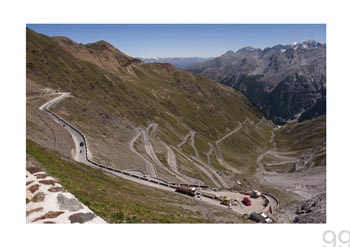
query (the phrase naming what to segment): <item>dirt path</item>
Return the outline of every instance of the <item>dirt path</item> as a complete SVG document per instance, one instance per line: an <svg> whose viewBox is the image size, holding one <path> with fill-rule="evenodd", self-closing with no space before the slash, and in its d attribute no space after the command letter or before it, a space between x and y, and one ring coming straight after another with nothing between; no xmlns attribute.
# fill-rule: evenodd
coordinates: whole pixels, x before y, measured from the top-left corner
<svg viewBox="0 0 350 247"><path fill-rule="evenodd" d="M216 143L213 146L216 159L221 166L226 168L226 164L225 166L222 156L221 151Z"/></svg>
<svg viewBox="0 0 350 247"><path fill-rule="evenodd" d="M195 184L204 184L203 181L200 180L189 176L179 171L176 159L176 156L174 152L169 145L162 141L160 141L166 149L167 153L167 161L169 165L171 170L180 177L181 177L186 180L190 183Z"/></svg>
<svg viewBox="0 0 350 247"><path fill-rule="evenodd" d="M191 145L194 151L195 155L198 159L200 158L199 155L197 148L195 146L195 141L194 139L196 134L197 133L193 130L190 131L191 141Z"/></svg>
<svg viewBox="0 0 350 247"><path fill-rule="evenodd" d="M144 143L146 152L149 156L155 165L156 165L167 171L168 173L173 175L173 176L177 177L185 183L192 182L192 180L190 180L174 172L164 165L159 159L157 155L154 150L153 146L150 140L150 138L146 130L151 128L153 129L154 128L152 127L157 125L153 123L149 125L145 131L145 129L140 129L143 136ZM175 156L171 159L172 165L176 165Z"/></svg>
<svg viewBox="0 0 350 247"><path fill-rule="evenodd" d="M229 188L228 184L224 181L222 177L218 174L216 170L210 167L199 159L198 159L195 157L191 156L192 159L199 163L210 172L221 185L224 188Z"/></svg>
<svg viewBox="0 0 350 247"><path fill-rule="evenodd" d="M258 156L256 161L257 165L257 171L259 175L257 176L261 177L265 174L274 174L274 172L266 172L264 166L273 166L287 164L294 163L299 161L299 158L294 156L294 157L292 156L298 153L296 152L280 152L276 151L277 147L276 148L276 143L274 140L275 136L275 132L276 128L271 131L270 143L273 144L273 148L266 151ZM263 162L264 158L269 155L273 158L274 157L280 161L274 162L268 162L270 163Z"/></svg>
<svg viewBox="0 0 350 247"><path fill-rule="evenodd" d="M178 144L177 147L178 148L180 149L187 141L191 134L190 132L186 135L185 135L181 143Z"/></svg>
<svg viewBox="0 0 350 247"><path fill-rule="evenodd" d="M303 170L303 164L308 162L308 157L301 156L296 152L278 152L276 146L274 139L275 137L274 129L271 133L270 141L273 145L273 147L258 156L256 161L257 167L257 176L260 183L272 185L284 190L292 192L305 199L309 199L325 190L325 183L326 177L323 171L326 167L319 167ZM275 166L282 166L285 165L286 167L278 168L278 171L265 171L266 166L272 169ZM269 156L269 162L264 161L266 156ZM289 168L294 165L293 173ZM299 171L298 165L301 167Z"/></svg>
<svg viewBox="0 0 350 247"><path fill-rule="evenodd" d="M248 118L247 118L243 121L243 125L249 124L250 125L254 125L254 121L253 121Z"/></svg>
<svg viewBox="0 0 350 247"><path fill-rule="evenodd" d="M158 126L159 125L155 123L151 123L146 129L147 133L149 133L149 136L152 138L154 138L156 130ZM149 131L151 128L151 132Z"/></svg>
<svg viewBox="0 0 350 247"><path fill-rule="evenodd" d="M224 136L223 137L216 141L216 144L218 144L227 138L241 129L242 125L242 124L243 123L239 122L239 126L235 128L235 129Z"/></svg>
<svg viewBox="0 0 350 247"><path fill-rule="evenodd" d="M242 122L239 122L239 125L232 131L227 134L223 137L216 141L214 144L208 143L209 149L206 154L207 158L207 163L203 162L200 158L199 153L195 145L195 139L196 131L192 130L184 137L181 143L177 145L177 149L173 148L197 166L201 171L207 175L216 186L221 187L227 188L229 187L222 177L218 174L216 170L210 167L211 161L211 156L214 151L215 156L220 165L224 167L229 170L232 170L232 168L227 166L224 162L218 144L233 134L240 130L242 126ZM191 140L190 144L194 151L194 156L184 154L180 149L188 140L190 136Z"/></svg>
<svg viewBox="0 0 350 247"><path fill-rule="evenodd" d="M275 153L276 149L276 144L274 141L275 136L274 131L276 130L272 129L271 134L271 136L269 141L272 145L273 143L273 148L268 150L257 157L256 163L257 165L256 174L260 183L266 183L265 174L267 173L264 168L264 166L263 159L269 154L274 151Z"/></svg>
<svg viewBox="0 0 350 247"><path fill-rule="evenodd" d="M210 155L211 155L212 151L214 151L216 159L221 166L229 170L233 170L233 168L226 165L226 164L223 159L222 154L219 145L220 141L221 142L230 136L239 131L242 127L242 123L240 121L237 127L232 131L227 134L218 140L213 144L209 144L210 146L210 148L207 154L208 162L208 165L210 165ZM247 121L246 119L245 121Z"/></svg>
<svg viewBox="0 0 350 247"><path fill-rule="evenodd" d="M173 151L165 142L161 141L160 141L165 148L167 152L167 162L172 170L174 171L178 171L177 166L176 156L175 155Z"/></svg>
<svg viewBox="0 0 350 247"><path fill-rule="evenodd" d="M143 161L150 176L153 177L158 177L156 170L151 161L149 160L141 154L136 150L135 151L134 145L135 141L140 137L142 133L141 132L139 129L137 129L138 133L130 142L129 145L130 150L135 154L140 157Z"/></svg>
<svg viewBox="0 0 350 247"><path fill-rule="evenodd" d="M211 165L211 155L213 151L213 144L209 143L208 142L209 147L210 147L207 153L206 152L207 160L207 164L210 165Z"/></svg>
<svg viewBox="0 0 350 247"><path fill-rule="evenodd" d="M216 187L220 188L221 187L225 187L227 184L223 181L219 181L223 179L220 178L216 178L218 177L218 174L212 169L205 164L205 163L193 156L189 156L184 153L180 150L175 148L176 147L172 147L174 150L186 159L192 163L208 177ZM201 165L197 164L200 163ZM224 183L219 183L222 182Z"/></svg>
<svg viewBox="0 0 350 247"><path fill-rule="evenodd" d="M258 128L263 121L264 119L264 117L262 117L260 121L256 124L255 123L255 128Z"/></svg>
<svg viewBox="0 0 350 247"><path fill-rule="evenodd" d="M141 132L143 136L144 144L144 145L146 152L154 163L157 165L162 166L160 167L164 166L160 161L157 156L153 148L153 146L145 129L140 129Z"/></svg>

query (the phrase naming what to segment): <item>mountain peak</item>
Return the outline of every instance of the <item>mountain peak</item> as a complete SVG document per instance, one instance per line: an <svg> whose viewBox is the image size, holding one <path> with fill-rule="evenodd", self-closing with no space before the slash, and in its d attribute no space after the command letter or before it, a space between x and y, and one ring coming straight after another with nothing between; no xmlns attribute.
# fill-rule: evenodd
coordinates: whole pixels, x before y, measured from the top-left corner
<svg viewBox="0 0 350 247"><path fill-rule="evenodd" d="M310 40L308 40L302 43L304 44L302 45L307 46L313 48L315 48L323 45L323 44L319 42L312 39Z"/></svg>
<svg viewBox="0 0 350 247"><path fill-rule="evenodd" d="M238 50L237 53L248 53L252 51L256 50L256 49L250 46L246 46L248 47L244 47Z"/></svg>
<svg viewBox="0 0 350 247"><path fill-rule="evenodd" d="M231 50L229 50L222 55L223 56L227 56L235 54L235 52Z"/></svg>
<svg viewBox="0 0 350 247"><path fill-rule="evenodd" d="M96 42L86 44L85 46L89 47L90 48L102 50L115 50L120 51L111 44L103 40L101 40Z"/></svg>

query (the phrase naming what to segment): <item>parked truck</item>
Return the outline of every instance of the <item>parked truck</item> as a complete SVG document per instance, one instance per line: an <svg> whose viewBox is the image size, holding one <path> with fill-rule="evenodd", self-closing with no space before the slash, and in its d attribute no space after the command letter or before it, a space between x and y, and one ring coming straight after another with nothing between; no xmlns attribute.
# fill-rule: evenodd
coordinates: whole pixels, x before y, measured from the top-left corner
<svg viewBox="0 0 350 247"><path fill-rule="evenodd" d="M194 197L196 194L197 189L196 187L192 187L178 186L175 191L176 192L188 195Z"/></svg>
<svg viewBox="0 0 350 247"><path fill-rule="evenodd" d="M228 206L231 206L231 198L227 197L224 197L220 204Z"/></svg>

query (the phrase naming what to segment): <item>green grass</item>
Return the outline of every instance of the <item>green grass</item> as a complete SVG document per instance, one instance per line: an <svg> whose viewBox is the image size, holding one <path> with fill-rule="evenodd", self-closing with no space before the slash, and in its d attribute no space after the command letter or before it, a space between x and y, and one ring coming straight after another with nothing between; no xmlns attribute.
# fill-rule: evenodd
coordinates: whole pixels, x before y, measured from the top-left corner
<svg viewBox="0 0 350 247"><path fill-rule="evenodd" d="M138 77L130 79L130 75L126 76L126 71L118 73L111 71L105 70L91 63L77 59L63 48L56 41L27 29L27 77L45 86L60 88L65 91L70 90L77 99L66 102L66 110L72 116L77 117L76 122L83 122L92 117L97 119L95 109L103 110L110 115L125 118L138 125L156 121L164 129L164 133L169 134L170 143L174 143L171 139L176 138L170 134L171 129L183 135L184 126L196 130L198 134L212 141L225 133L225 129L234 122L243 121L245 117L255 120L259 119L261 115L238 91L223 87L205 77L174 69L172 74L167 73L167 65L140 64L133 68ZM89 131L94 132L93 127ZM112 80L107 79L105 75Z"/></svg>
<svg viewBox="0 0 350 247"><path fill-rule="evenodd" d="M288 124L283 127L275 132L277 145L279 148L287 150L294 150L296 151L305 149L312 148L317 145L321 142L321 143L326 141L326 116L321 116L311 120L310 120Z"/></svg>
<svg viewBox="0 0 350 247"><path fill-rule="evenodd" d="M69 161L61 158L57 153L48 150L42 147L31 140L27 140L27 156L37 161L46 172L57 179L64 187L98 215L110 223L146 223L150 222L161 223L207 223L212 221L206 218L205 212L201 211L201 214L194 214L189 210L185 209L180 206L175 206L174 203L179 204L196 206L198 203L194 199L173 193L169 193L143 186L137 184L105 173L101 171L76 162ZM241 221L237 217L236 221Z"/></svg>
<svg viewBox="0 0 350 247"><path fill-rule="evenodd" d="M206 142L213 142L227 133L227 129L232 129L238 121L243 121L247 117L256 122L261 118L261 114L256 110L240 92L221 85L205 77L178 70L171 66L163 64L137 64L132 67L137 76L130 76L126 70L118 72L100 67L92 63L79 59L59 45L57 41L27 29L27 77L44 86L65 91L70 90L75 97L62 102L52 109L97 142L103 142L101 132L112 133L117 137L119 133L114 124L120 120L130 123L127 127L131 129L141 125L145 126L152 121L159 124L157 135L163 141L174 146L181 142L182 137L191 129L196 131L195 145L202 160L206 161L206 152L210 149ZM194 155L193 149L189 144L185 144L183 149L186 154ZM99 154L99 149L93 151ZM110 159L105 155L104 160ZM97 54L102 51L96 49Z"/></svg>
<svg viewBox="0 0 350 247"><path fill-rule="evenodd" d="M326 139L326 116L321 116L314 119L305 121L288 124L282 127L282 128L275 132L276 137L275 139L277 146L277 151L295 151L299 153L302 153L308 150L317 154L314 158L315 166L324 165L326 164L326 152L319 153L319 150L321 150L325 147Z"/></svg>

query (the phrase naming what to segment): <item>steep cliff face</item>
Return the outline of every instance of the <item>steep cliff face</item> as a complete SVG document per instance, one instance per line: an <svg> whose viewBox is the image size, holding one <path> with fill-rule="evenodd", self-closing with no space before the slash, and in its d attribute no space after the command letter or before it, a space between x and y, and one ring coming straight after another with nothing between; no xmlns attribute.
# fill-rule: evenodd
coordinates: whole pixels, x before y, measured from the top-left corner
<svg viewBox="0 0 350 247"><path fill-rule="evenodd" d="M211 78L240 91L248 97L268 118L273 120L278 123L283 123L293 120L304 120L313 118L326 113L326 45L313 41L308 41L301 43L295 43L291 45L279 45L261 50L250 47L246 47L239 50L237 52L229 51L219 57L212 60L190 66L187 69L193 72L204 74Z"/></svg>

